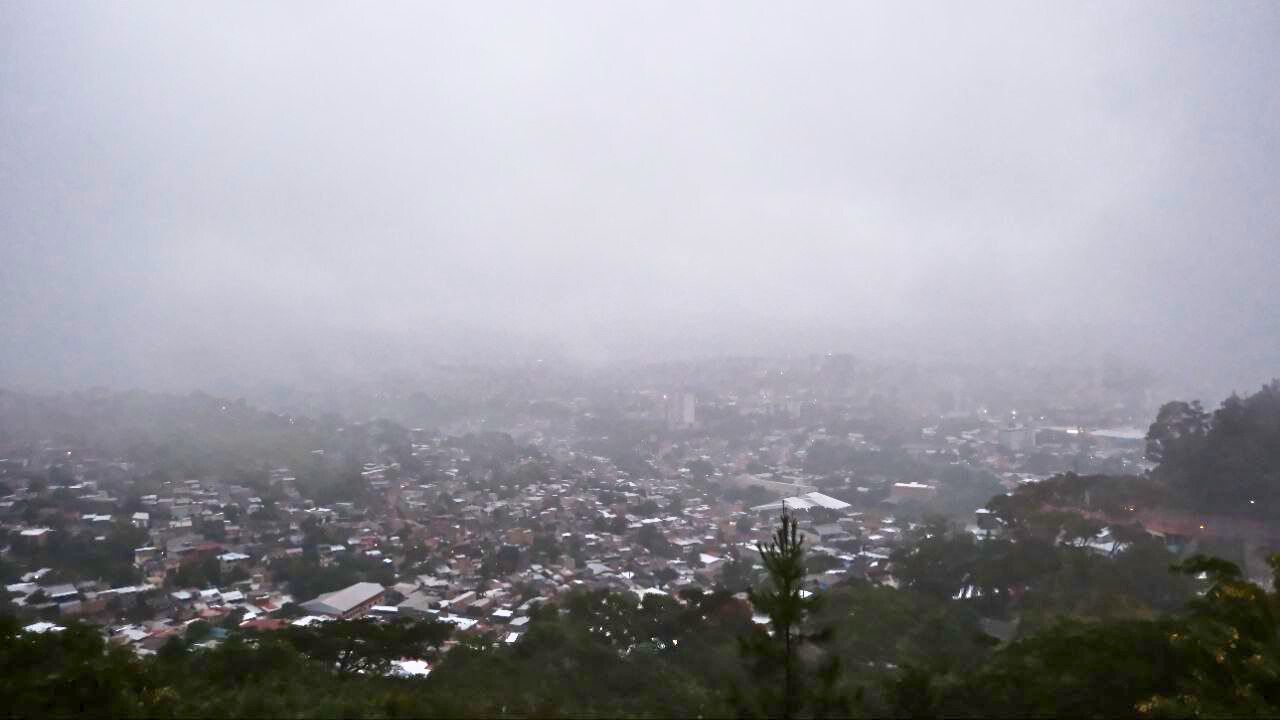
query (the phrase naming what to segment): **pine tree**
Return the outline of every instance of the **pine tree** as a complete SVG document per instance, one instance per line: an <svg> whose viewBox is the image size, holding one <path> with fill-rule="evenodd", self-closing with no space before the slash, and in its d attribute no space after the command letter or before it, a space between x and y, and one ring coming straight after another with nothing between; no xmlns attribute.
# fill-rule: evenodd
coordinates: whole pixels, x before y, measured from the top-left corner
<svg viewBox="0 0 1280 720"><path fill-rule="evenodd" d="M758 637L744 643L744 652L756 659L758 668L781 665L783 678L780 714L783 719L794 717L800 709L802 696L798 650L804 642L826 640L826 633L808 634L803 632L804 620L818 606L818 595L803 593L802 584L806 573L805 551L795 518L784 512L771 542L756 545L768 574L768 582L764 588L750 590L750 597L754 607L764 612L769 618L774 634L768 640Z"/></svg>

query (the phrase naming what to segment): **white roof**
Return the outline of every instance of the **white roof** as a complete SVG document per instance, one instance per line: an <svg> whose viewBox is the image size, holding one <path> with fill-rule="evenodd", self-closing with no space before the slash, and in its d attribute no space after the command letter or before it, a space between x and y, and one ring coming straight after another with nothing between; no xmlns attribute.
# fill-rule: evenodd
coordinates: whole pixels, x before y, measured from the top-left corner
<svg viewBox="0 0 1280 720"><path fill-rule="evenodd" d="M443 622L447 622L454 625L459 631L465 631L476 625L478 621L473 619L451 614L439 616L439 620Z"/></svg>
<svg viewBox="0 0 1280 720"><path fill-rule="evenodd" d="M816 505L833 510L841 510L850 507L849 503L840 500L826 495L822 493L814 491L806 494L801 497Z"/></svg>
<svg viewBox="0 0 1280 720"><path fill-rule="evenodd" d="M50 572L52 572L52 568L40 568L40 569L26 573L20 578L23 583L28 582L37 581Z"/></svg>
<svg viewBox="0 0 1280 720"><path fill-rule="evenodd" d="M315 599L304 604L304 607L314 612L319 611L341 614L348 612L365 602L384 592L385 588L381 584L366 582L360 582L334 592L323 594Z"/></svg>
<svg viewBox="0 0 1280 720"><path fill-rule="evenodd" d="M68 583L64 583L42 588L50 598L55 598L77 594L78 592L74 585Z"/></svg>
<svg viewBox="0 0 1280 720"><path fill-rule="evenodd" d="M647 595L654 595L665 596L667 593L657 588L646 588L636 587L631 590L642 599Z"/></svg>
<svg viewBox="0 0 1280 720"><path fill-rule="evenodd" d="M832 510L843 510L849 508L851 504L815 491L801 495L785 498L779 501L753 507L752 510L757 512L783 509L808 510L814 507L821 507Z"/></svg>
<svg viewBox="0 0 1280 720"><path fill-rule="evenodd" d="M397 676L408 677L425 677L430 674L431 670L427 662L422 660L411 659L393 660L390 674Z"/></svg>

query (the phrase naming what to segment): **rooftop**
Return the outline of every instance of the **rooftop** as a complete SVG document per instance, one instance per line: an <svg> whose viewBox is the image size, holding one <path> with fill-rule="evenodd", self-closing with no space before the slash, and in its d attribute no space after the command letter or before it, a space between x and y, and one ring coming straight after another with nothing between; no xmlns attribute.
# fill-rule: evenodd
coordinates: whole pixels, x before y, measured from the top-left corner
<svg viewBox="0 0 1280 720"><path fill-rule="evenodd" d="M302 605L308 611L337 615L344 614L385 592L385 588L378 583L360 582L340 590L320 595L315 599Z"/></svg>

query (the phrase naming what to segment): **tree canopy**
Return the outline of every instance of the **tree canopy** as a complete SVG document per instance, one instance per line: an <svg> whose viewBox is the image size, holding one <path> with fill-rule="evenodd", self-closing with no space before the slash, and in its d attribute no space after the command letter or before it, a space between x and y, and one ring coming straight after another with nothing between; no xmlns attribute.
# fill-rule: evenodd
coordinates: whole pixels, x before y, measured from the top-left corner
<svg viewBox="0 0 1280 720"><path fill-rule="evenodd" d="M1280 380L1274 380L1256 393L1242 398L1233 394L1211 415L1202 410L1198 402L1169 402L1162 407L1147 436L1147 456L1159 464L1153 475L1168 485L1183 504L1198 510L1280 522Z"/></svg>

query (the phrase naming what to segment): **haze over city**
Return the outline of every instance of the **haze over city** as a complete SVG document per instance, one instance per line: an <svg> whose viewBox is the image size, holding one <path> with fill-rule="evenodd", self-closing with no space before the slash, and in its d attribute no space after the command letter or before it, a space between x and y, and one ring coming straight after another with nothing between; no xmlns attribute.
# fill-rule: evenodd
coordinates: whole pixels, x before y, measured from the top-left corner
<svg viewBox="0 0 1280 720"><path fill-rule="evenodd" d="M0 708L13 717L385 718L1280 717L1280 2L1242 0L930 2L443 2L0 0Z"/></svg>
<svg viewBox="0 0 1280 720"><path fill-rule="evenodd" d="M1149 368L1178 389L1221 392L1254 388L1280 368L1280 203L1280 83L1280 10L1274 3L868 4L506 3L483 6L395 3L372 9L331 3L5 3L0 20L0 386L43 390L94 385L186 390L234 382L273 381L446 359L523 360L547 356L586 364L724 355L840 352L979 361L1119 358Z"/></svg>

